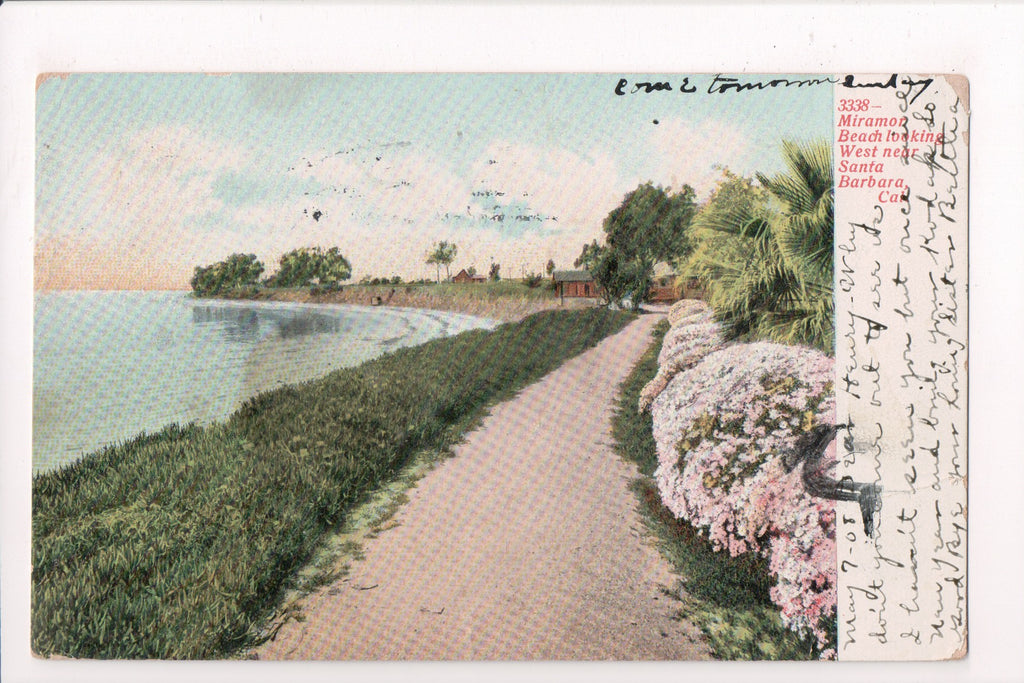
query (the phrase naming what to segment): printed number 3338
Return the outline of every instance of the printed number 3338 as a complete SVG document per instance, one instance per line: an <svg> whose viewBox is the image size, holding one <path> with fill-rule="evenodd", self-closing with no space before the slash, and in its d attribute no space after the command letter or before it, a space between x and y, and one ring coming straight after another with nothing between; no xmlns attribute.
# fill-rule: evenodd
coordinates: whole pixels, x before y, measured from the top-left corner
<svg viewBox="0 0 1024 683"><path fill-rule="evenodd" d="M869 100L865 99L841 99L839 102L838 111L845 111L849 112L860 111L866 111L869 106Z"/></svg>

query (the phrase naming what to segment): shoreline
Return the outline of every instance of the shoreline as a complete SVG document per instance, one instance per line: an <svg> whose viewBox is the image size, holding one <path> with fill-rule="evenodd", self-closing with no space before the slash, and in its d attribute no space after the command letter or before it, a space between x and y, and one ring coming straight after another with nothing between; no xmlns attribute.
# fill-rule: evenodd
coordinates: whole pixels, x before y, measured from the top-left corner
<svg viewBox="0 0 1024 683"><path fill-rule="evenodd" d="M348 285L336 290L316 292L314 288L270 289L223 294L195 299L255 301L312 304L340 304L376 307L380 306L450 312L504 322L517 322L535 313L547 310L577 310L600 307L600 301L593 299L567 298L562 302L544 287L530 289L516 283L502 281L499 289L490 284L476 285L461 285L450 283L431 285Z"/></svg>
<svg viewBox="0 0 1024 683"><path fill-rule="evenodd" d="M395 478L416 452L426 449L445 451L494 404L511 396L628 324L631 315L595 309L544 313L520 323L433 340L306 383L274 389L245 402L227 421L207 426L172 427L134 439L33 479L33 652L40 657L144 659L207 659L228 657L266 638L264 629L300 570L311 560L327 534L345 520L354 507Z"/></svg>
<svg viewBox="0 0 1024 683"><path fill-rule="evenodd" d="M337 330L326 334L316 333L296 338L279 337L276 333L265 334L242 349L244 360L229 363L234 370L227 375L233 399L217 412L187 408L182 402L180 410L159 410L159 415L132 418L115 429L98 431L95 423L68 429L59 425L55 417L39 418L40 412L57 413L46 406L60 402L59 389L41 385L33 387L33 414L32 477L37 476L95 455L145 434L157 433L173 424L205 426L225 420L246 401L285 385L320 379L334 371L361 365L394 350L420 345L433 339L453 336L469 329L494 330L502 321L448 311L391 306L386 310L359 304L252 299L194 297L187 291L161 290L158 294L167 295L187 308L237 308L258 311L290 311L289 315L360 316L371 316L373 321L394 320L395 338L388 334L377 337L377 349L370 355L369 343L359 331L357 318L352 343L347 342L349 333ZM330 350L343 347L351 349L339 357ZM261 312L262 325L271 325L271 319ZM352 345L365 351L351 352ZM168 300L160 299L162 308ZM111 292L97 291L101 296Z"/></svg>

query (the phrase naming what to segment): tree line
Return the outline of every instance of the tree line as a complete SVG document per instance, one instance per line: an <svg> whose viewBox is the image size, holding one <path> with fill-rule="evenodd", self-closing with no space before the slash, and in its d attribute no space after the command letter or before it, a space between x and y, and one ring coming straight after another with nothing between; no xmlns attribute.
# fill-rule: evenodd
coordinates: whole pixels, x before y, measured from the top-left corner
<svg viewBox="0 0 1024 683"><path fill-rule="evenodd" d="M296 287L312 285L334 287L351 277L352 269L350 263L336 246L326 250L319 247L302 247L280 256L278 272L263 280L259 280L265 269L254 254L232 254L224 260L207 266L196 266L191 282L193 292L202 295L214 295L233 290L255 287L261 284L270 287Z"/></svg>

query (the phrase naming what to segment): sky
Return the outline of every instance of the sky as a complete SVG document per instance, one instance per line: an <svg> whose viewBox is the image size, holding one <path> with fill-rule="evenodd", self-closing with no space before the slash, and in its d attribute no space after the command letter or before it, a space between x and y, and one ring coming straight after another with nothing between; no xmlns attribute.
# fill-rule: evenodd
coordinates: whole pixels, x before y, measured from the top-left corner
<svg viewBox="0 0 1024 683"><path fill-rule="evenodd" d="M600 237L603 218L637 185L647 181L675 189L689 183L705 199L725 167L744 175L782 172L781 140L831 140L832 87L828 84L711 93L714 75L542 74L60 74L40 79L36 95L36 178L35 289L186 289L194 268L238 252L256 254L271 274L283 253L302 246L339 247L353 265L353 282L365 276L435 277L425 255L435 242L446 239L459 247L451 272L471 266L484 273L496 261L507 278L542 271L549 258L560 268L571 268L583 244ZM672 89L633 92L641 82L667 82Z"/></svg>

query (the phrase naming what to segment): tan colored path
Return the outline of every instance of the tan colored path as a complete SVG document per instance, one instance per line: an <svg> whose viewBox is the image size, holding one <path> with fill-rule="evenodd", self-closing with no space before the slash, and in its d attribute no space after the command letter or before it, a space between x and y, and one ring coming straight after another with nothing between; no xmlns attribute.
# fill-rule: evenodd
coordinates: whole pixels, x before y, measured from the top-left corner
<svg viewBox="0 0 1024 683"><path fill-rule="evenodd" d="M636 471L611 451L611 418L614 393L650 341L650 332L660 316L646 315L499 406L456 450L456 454L422 479L395 518L398 525L365 543L365 559L354 564L348 577L308 597L303 605L306 621L287 623L258 653L259 659L543 659L691 659L709 656L695 626L671 619L679 605L659 589L675 582L666 564L644 534L628 484Z"/></svg>

